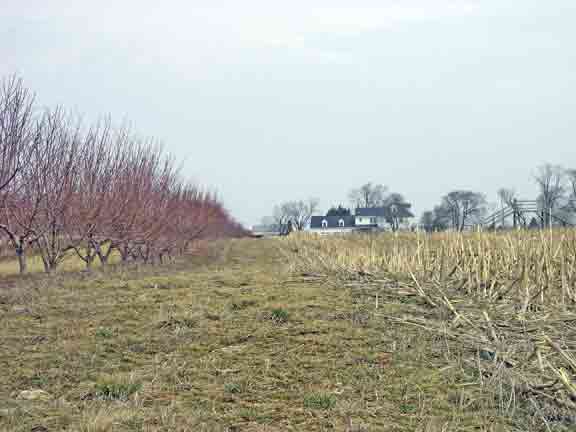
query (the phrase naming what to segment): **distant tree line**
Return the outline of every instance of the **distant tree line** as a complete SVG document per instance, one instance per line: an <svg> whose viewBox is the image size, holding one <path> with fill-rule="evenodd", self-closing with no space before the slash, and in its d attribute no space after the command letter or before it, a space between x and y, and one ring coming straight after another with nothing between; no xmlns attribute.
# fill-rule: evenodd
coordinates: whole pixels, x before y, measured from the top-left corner
<svg viewBox="0 0 576 432"><path fill-rule="evenodd" d="M366 183L358 188L352 189L348 195L353 208L383 208L386 221L394 231L399 229L401 224L413 217L410 203L406 201L403 195L399 193L389 193L388 188L381 184ZM276 230L284 235L294 231L304 230L308 225L313 214L318 210L319 200L315 198L309 198L308 200L290 201L281 204L274 207L273 216L263 218L262 223ZM340 204L332 207L326 212L326 216L348 216L353 214L352 210Z"/></svg>
<svg viewBox="0 0 576 432"><path fill-rule="evenodd" d="M308 225L313 214L318 210L319 200L315 198L310 198L306 200L287 201L274 207L273 211L273 215L270 221L273 229L277 231L282 235L286 235L291 232L304 230Z"/></svg>
<svg viewBox="0 0 576 432"><path fill-rule="evenodd" d="M431 211L425 211L421 217L421 226L427 231L442 231L450 228L458 231L462 231L473 221L479 221L486 211L486 197L481 193L465 190L455 190L443 196L440 203Z"/></svg>
<svg viewBox="0 0 576 432"><path fill-rule="evenodd" d="M337 207L332 207L327 211L326 216L331 217L342 217L349 216L352 214L350 209L348 208L343 207L342 205L338 205Z"/></svg>
<svg viewBox="0 0 576 432"><path fill-rule="evenodd" d="M532 177L538 189L537 196L530 202L530 211L526 211L527 201L521 201L513 188L502 188L498 191L499 207L510 211L517 226L528 227L537 227L557 225L572 225L576 217L576 169L566 169L559 165L545 164L536 169ZM422 213L419 224L410 226L414 229L418 226L428 232L449 230L462 231L478 225L484 225L486 216L495 208L487 200L485 194L470 190L453 190L444 195L434 208ZM385 185L368 182L351 190L348 195L352 208L340 204L330 207L325 216L350 216L359 208L383 208L386 221L392 230L398 230L402 226L407 227L407 222L415 216L411 211L412 204L406 200L402 194L390 191ZM310 199L306 201L290 201L274 207L274 218L267 218L267 222L284 234L305 228L318 207L318 199Z"/></svg>
<svg viewBox="0 0 576 432"><path fill-rule="evenodd" d="M218 236L244 234L241 226L232 220L216 195L201 188L182 177L173 156L166 153L155 139L141 136L126 126L116 127L108 117L88 125L62 108L38 109L34 96L17 76L0 80L0 242L11 248L18 259L21 273L27 272L27 257L31 251L41 256L46 272L52 272L66 257L77 256L90 268L96 260L105 266L114 252L119 254L122 261L162 262L186 251L195 240Z"/></svg>
<svg viewBox="0 0 576 432"><path fill-rule="evenodd" d="M532 177L537 187L538 193L534 200L534 208L530 205L530 212L524 211L525 207L513 188L500 188L497 193L500 203L500 208L509 208L517 225L523 227L564 226L573 224L576 213L576 169L566 169L559 165L545 164L538 167ZM423 213L420 220L421 227L427 231L440 231L449 229L459 231L482 223L488 212L489 206L484 194L467 190L455 190L443 196L440 203L432 209Z"/></svg>

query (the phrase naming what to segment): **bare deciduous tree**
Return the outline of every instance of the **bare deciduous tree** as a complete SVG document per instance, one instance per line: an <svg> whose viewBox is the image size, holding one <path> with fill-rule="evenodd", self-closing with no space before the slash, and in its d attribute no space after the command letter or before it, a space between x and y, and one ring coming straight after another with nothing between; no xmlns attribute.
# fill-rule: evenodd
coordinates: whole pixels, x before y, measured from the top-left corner
<svg viewBox="0 0 576 432"><path fill-rule="evenodd" d="M301 200L295 202L289 203L288 209L288 213L293 224L294 229L299 231L304 230L309 223L312 215L318 209L319 199L311 198L305 201Z"/></svg>
<svg viewBox="0 0 576 432"><path fill-rule="evenodd" d="M111 145L111 124L110 119L104 119L94 125L83 135L80 149L78 153L77 172L70 197L70 203L67 209L67 219L64 229L70 245L77 255L86 265L89 270L99 253L99 236L105 229L103 224L110 199L110 186L113 182L114 169L118 154Z"/></svg>
<svg viewBox="0 0 576 432"><path fill-rule="evenodd" d="M483 194L471 191L463 190L457 190L449 193L442 198L442 204L438 211L446 213L450 220L451 226L458 231L462 231L474 218L478 218L485 212L486 200Z"/></svg>
<svg viewBox="0 0 576 432"><path fill-rule="evenodd" d="M568 185L569 200L567 204L567 209L572 212L576 212L576 169L567 169L565 172L566 178Z"/></svg>
<svg viewBox="0 0 576 432"><path fill-rule="evenodd" d="M77 118L68 114L61 108L44 111L43 115L33 117L33 98L19 79L13 78L1 82L0 89L0 232L4 245L11 245L18 255L21 273L26 272L26 251L33 246L39 254L47 272L53 271L73 251L90 269L97 256L104 266L113 252L119 251L123 261L130 259L153 263L186 251L194 240L223 236L242 236L246 231L232 219L214 194L206 193L181 179L173 157L165 153L154 139L142 139L126 127L115 128L109 118L85 129Z"/></svg>
<svg viewBox="0 0 576 432"><path fill-rule="evenodd" d="M29 162L24 165L17 179L9 184L5 189L6 193L4 203L1 208L0 223L0 230L6 234L18 258L20 274L27 273L27 250L41 231L39 220L41 208L44 202L45 192L39 180L43 171L42 161L43 157L39 147L35 146L30 156Z"/></svg>
<svg viewBox="0 0 576 432"><path fill-rule="evenodd" d="M54 271L64 258L69 246L65 236L65 227L69 220L69 211L73 205L73 198L74 188L78 173L78 165L81 140L81 126L78 119L68 114L61 108L45 111L42 119L38 142L38 160L34 162L39 166L35 173L37 177L32 180L37 183L42 196L37 221L38 229L33 242L39 250L46 272Z"/></svg>
<svg viewBox="0 0 576 432"><path fill-rule="evenodd" d="M527 222L524 214L520 210L517 193L514 189L510 188L500 188L497 193L503 208L508 207L512 209L513 213L514 227L519 223L526 227Z"/></svg>
<svg viewBox="0 0 576 432"><path fill-rule="evenodd" d="M570 191L571 196L576 197L576 169L567 169L565 172L566 177L569 185Z"/></svg>
<svg viewBox="0 0 576 432"><path fill-rule="evenodd" d="M515 190L510 188L500 188L497 193L500 200L503 206L508 206L513 207L517 198L517 194Z"/></svg>
<svg viewBox="0 0 576 432"><path fill-rule="evenodd" d="M277 228L280 234L283 235L289 234L290 227L289 225L290 219L286 204L281 204L274 207L272 217L274 221L274 224Z"/></svg>
<svg viewBox="0 0 576 432"><path fill-rule="evenodd" d="M305 229L309 223L312 215L318 209L319 200L314 198L310 198L307 200L289 201L275 207L273 214L274 222L280 229L281 234L288 234L292 230L300 231Z"/></svg>
<svg viewBox="0 0 576 432"><path fill-rule="evenodd" d="M382 205L385 200L388 188L381 184L374 184L369 182L356 189L351 190L349 194L349 198L353 206L358 207L377 207Z"/></svg>
<svg viewBox="0 0 576 432"><path fill-rule="evenodd" d="M538 186L539 192L538 201L542 211L544 224L547 225L551 223L550 216L560 206L565 194L565 188L564 184L565 176L565 171L561 166L549 164L544 164L537 169L534 179Z"/></svg>
<svg viewBox="0 0 576 432"><path fill-rule="evenodd" d="M397 231L402 223L408 219L414 217L413 213L410 210L411 204L407 202L402 194L396 193L392 193L386 197L382 205L385 211L385 219L392 229L393 231Z"/></svg>
<svg viewBox="0 0 576 432"><path fill-rule="evenodd" d="M34 97L19 78L14 76L0 81L0 198L2 198L2 192L16 177L22 170L24 165L28 162L34 143L34 130L33 107Z"/></svg>

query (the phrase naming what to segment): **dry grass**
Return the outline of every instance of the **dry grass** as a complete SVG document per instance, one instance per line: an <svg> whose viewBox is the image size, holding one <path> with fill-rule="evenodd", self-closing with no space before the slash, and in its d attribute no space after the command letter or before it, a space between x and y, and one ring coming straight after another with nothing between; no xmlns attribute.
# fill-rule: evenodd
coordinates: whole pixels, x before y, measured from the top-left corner
<svg viewBox="0 0 576 432"><path fill-rule="evenodd" d="M68 251L65 258L58 268L56 272L76 272L85 270L86 264L72 251ZM14 258L14 251L10 249L9 253L0 258L0 275L7 276L15 276L19 275L19 268L17 260ZM39 254L32 253L27 259L28 267L28 273L33 274L41 273L45 272L44 264ZM117 253L112 253L109 259L109 264L114 264L120 262L120 255ZM93 269L97 269L102 266L99 261L95 260L93 264Z"/></svg>
<svg viewBox="0 0 576 432"><path fill-rule="evenodd" d="M455 301L449 284L442 286L460 317L453 325L454 315L446 306L431 307L426 301L441 302L432 281L415 272L423 297L409 275L349 266L341 256L337 272L330 269L326 251L323 240L298 237L287 240L242 240L219 243L202 256L188 257L168 268L115 268L91 274L61 273L48 278L38 274L22 279L10 279L10 288L0 288L0 430L5 431L355 431L506 431L547 430L570 430L565 419L554 418L537 393L525 399L519 387L511 392L509 375L518 367L507 368L501 358L518 359L488 339L483 355L478 349L475 330L465 321L476 314L484 321L478 305ZM562 355L542 344L541 356L546 376L550 376L546 360L560 369ZM53 396L50 401L18 399L20 391L41 389ZM498 313L488 307L489 318L502 346L507 340ZM353 238L325 241L348 242L348 253L354 259L354 248L371 239ZM566 390L555 387L540 391L567 402ZM558 340L560 351L568 354L567 340ZM530 307L523 318L531 325L534 312ZM494 352L497 361L477 360ZM468 345L463 334L474 338ZM475 327L488 327L479 320Z"/></svg>
<svg viewBox="0 0 576 432"><path fill-rule="evenodd" d="M434 335L443 340L450 355L453 368L462 368L469 375L467 407L495 410L501 415L513 418L539 418L542 430L576 425L576 279L576 232L569 230L536 232L445 234L409 234L329 238L301 235L285 240L282 249L287 256L295 273L330 281L336 286L347 285L374 297L374 302L388 302L413 303L412 308L404 307L396 314L375 314L383 321L402 324Z"/></svg>

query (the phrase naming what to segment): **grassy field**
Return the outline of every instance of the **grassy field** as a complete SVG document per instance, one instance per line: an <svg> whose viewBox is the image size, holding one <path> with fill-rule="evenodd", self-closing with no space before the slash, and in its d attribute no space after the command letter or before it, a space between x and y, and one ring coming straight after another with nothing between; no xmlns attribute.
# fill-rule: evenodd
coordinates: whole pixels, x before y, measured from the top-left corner
<svg viewBox="0 0 576 432"><path fill-rule="evenodd" d="M236 240L214 244L207 254L188 257L169 267L115 268L87 273L63 272L49 277L38 274L21 279L6 278L0 291L0 431L394 431L502 431L575 430L568 413L569 405L552 410L538 395L521 396L522 375L514 378L515 367L506 367L506 361L518 363L497 350L493 341L464 340L462 335L478 336L468 328L467 319L484 319L468 312L471 306L452 296L454 312L440 305L439 294L428 290L435 277L417 272L392 273L386 253L369 239L329 241L359 243L338 245L315 238L295 237L291 239ZM542 349L542 356L571 382L570 370L559 366L562 356ZM476 307L477 311L488 310L499 342L503 343L505 334L495 310ZM552 392L561 381L558 377L552 386L541 389L542 394L570 403L565 394ZM365 243L372 242L374 262L358 256ZM441 280L463 275L448 269ZM519 388L510 390L511 377L517 380ZM560 352L572 357L562 340ZM525 319L532 319L531 311L524 311ZM572 313L568 305L562 316Z"/></svg>

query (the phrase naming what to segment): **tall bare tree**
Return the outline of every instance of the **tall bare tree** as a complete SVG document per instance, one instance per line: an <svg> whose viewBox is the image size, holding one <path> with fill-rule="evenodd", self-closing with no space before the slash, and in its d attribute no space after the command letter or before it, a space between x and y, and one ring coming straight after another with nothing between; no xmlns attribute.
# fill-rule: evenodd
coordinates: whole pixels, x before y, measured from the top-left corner
<svg viewBox="0 0 576 432"><path fill-rule="evenodd" d="M442 198L442 208L446 211L450 218L451 224L454 229L458 231L463 231L468 224L474 221L474 219L479 217L485 212L486 204L486 200L483 194L466 190L457 190L449 193Z"/></svg>
<svg viewBox="0 0 576 432"><path fill-rule="evenodd" d="M560 165L545 164L537 168L534 179L538 186L539 190L538 200L543 216L543 222L546 226L551 223L550 216L556 210L560 207L565 194L565 171Z"/></svg>
<svg viewBox="0 0 576 432"><path fill-rule="evenodd" d="M315 198L310 198L307 200L301 200L291 203L288 209L290 217L292 221L294 228L299 231L304 230L309 223L312 215L317 209L319 204L319 200Z"/></svg>
<svg viewBox="0 0 576 432"><path fill-rule="evenodd" d="M307 200L289 201L279 205L274 208L273 216L275 225L279 227L282 234L287 234L290 230L303 231L309 223L312 215L318 210L319 200L315 198L310 198Z"/></svg>
<svg viewBox="0 0 576 432"><path fill-rule="evenodd" d="M572 212L572 213L576 212L576 169L567 169L565 172L567 183L568 191L569 197L568 195L569 200L566 207L568 211Z"/></svg>
<svg viewBox="0 0 576 432"><path fill-rule="evenodd" d="M2 192L16 177L22 171L23 167L29 159L34 143L34 126L33 111L34 97L19 78L14 76L0 81L0 198L4 197Z"/></svg>
<svg viewBox="0 0 576 432"><path fill-rule="evenodd" d="M91 126L81 138L77 168L77 174L74 178L73 188L67 213L68 217L64 229L70 245L80 259L85 262L87 269L90 269L98 254L99 248L99 237L104 230L105 216L110 205L111 196L110 192L113 181L117 159L120 153L111 144L112 125L110 119L106 118Z"/></svg>
<svg viewBox="0 0 576 432"><path fill-rule="evenodd" d="M410 209L411 208L411 204L407 202L402 194L396 193L392 193L387 196L382 204L385 210L385 219L392 229L393 231L397 231L400 227L401 223L414 216Z"/></svg>
<svg viewBox="0 0 576 432"><path fill-rule="evenodd" d="M388 188L381 184L374 184L370 182L355 189L352 189L349 194L349 198L352 204L356 207L377 207L382 205L386 198Z"/></svg>
<svg viewBox="0 0 576 432"><path fill-rule="evenodd" d="M278 230L281 235L289 234L289 230L290 228L289 224L290 220L289 212L285 203L274 206L272 216L275 226Z"/></svg>
<svg viewBox="0 0 576 432"><path fill-rule="evenodd" d="M571 196L576 198L576 169L568 169L566 170L565 171L565 175L568 183L569 191L569 192Z"/></svg>
<svg viewBox="0 0 576 432"><path fill-rule="evenodd" d="M65 236L65 227L70 221L70 212L74 205L74 191L78 180L81 143L82 142L81 125L78 118L67 113L61 108L45 111L42 122L42 127L38 144L40 157L39 163L38 178L34 180L39 183L39 188L43 193L38 219L39 231L33 241L38 248L46 271L50 272L56 269L63 260L70 245Z"/></svg>
<svg viewBox="0 0 576 432"><path fill-rule="evenodd" d="M44 170L43 160L45 156L38 145L34 145L29 156L29 161L23 165L17 177L5 187L5 198L0 208L0 230L8 237L9 243L14 250L18 258L20 274L27 273L27 251L42 231L40 223L40 214L46 193L46 189L42 187L40 180ZM37 125L37 130L39 134L41 125Z"/></svg>
<svg viewBox="0 0 576 432"><path fill-rule="evenodd" d="M517 199L517 194L515 190L511 188L500 188L497 193L502 205L504 206L508 206L512 207Z"/></svg>
<svg viewBox="0 0 576 432"><path fill-rule="evenodd" d="M513 213L514 227L519 223L526 226L527 222L525 217L520 210L517 193L514 189L510 188L500 188L497 193L501 203L502 207L508 207L512 209Z"/></svg>

